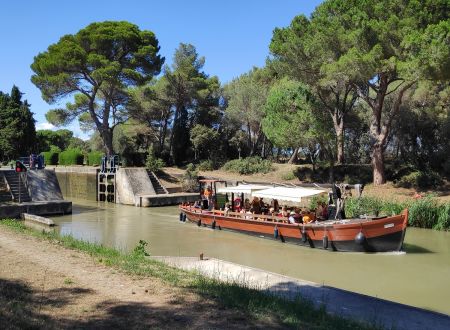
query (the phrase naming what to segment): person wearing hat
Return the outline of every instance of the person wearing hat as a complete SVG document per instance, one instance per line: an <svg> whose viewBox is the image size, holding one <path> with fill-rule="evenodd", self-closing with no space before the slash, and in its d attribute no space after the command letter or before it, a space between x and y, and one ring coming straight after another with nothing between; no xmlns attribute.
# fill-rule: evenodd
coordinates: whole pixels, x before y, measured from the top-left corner
<svg viewBox="0 0 450 330"><path fill-rule="evenodd" d="M297 223L295 221L294 215L295 217L295 212L293 211L291 211L288 218L289 223L293 224Z"/></svg>

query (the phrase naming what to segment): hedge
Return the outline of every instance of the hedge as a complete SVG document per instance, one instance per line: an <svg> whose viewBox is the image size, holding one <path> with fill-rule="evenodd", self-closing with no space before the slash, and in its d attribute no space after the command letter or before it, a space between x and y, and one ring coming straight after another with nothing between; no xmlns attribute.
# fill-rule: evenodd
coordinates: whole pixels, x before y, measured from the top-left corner
<svg viewBox="0 0 450 330"><path fill-rule="evenodd" d="M81 150L79 149L67 149L59 154L59 165L83 165L84 161L84 156Z"/></svg>

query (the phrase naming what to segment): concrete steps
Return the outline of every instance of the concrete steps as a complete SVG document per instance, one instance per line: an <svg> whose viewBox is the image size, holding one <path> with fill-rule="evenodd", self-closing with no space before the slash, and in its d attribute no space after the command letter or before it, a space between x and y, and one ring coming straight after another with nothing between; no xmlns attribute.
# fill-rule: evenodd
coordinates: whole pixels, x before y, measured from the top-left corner
<svg viewBox="0 0 450 330"><path fill-rule="evenodd" d="M28 191L22 179L19 183L19 180L18 175L15 171L11 170L7 170L9 171L3 171L4 177L5 177L10 189L14 201L19 201L19 196L21 202L29 202L31 201L31 197L29 196ZM20 197L19 194L19 190L20 192Z"/></svg>
<svg viewBox="0 0 450 330"><path fill-rule="evenodd" d="M154 172L147 170L150 180L157 195L158 194L168 194L168 192L166 188L161 184Z"/></svg>

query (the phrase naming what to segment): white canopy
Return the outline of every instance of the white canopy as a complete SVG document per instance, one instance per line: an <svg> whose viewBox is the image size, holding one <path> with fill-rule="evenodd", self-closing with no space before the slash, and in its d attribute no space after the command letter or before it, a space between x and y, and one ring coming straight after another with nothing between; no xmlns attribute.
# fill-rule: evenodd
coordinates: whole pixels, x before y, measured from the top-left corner
<svg viewBox="0 0 450 330"><path fill-rule="evenodd" d="M298 187L275 187L269 189L261 190L254 192L252 195L257 197L270 199L274 199L295 202L300 202L302 197L309 197L323 193L327 191L317 189Z"/></svg>
<svg viewBox="0 0 450 330"><path fill-rule="evenodd" d="M217 190L218 193L236 193L253 194L253 192L270 188L272 186L253 184L240 184L242 185L219 188Z"/></svg>

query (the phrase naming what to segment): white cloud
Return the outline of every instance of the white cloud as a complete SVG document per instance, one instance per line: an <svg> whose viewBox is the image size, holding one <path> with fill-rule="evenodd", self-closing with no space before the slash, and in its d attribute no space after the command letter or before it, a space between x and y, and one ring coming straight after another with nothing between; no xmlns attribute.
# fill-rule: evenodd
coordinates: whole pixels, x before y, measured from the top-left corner
<svg viewBox="0 0 450 330"><path fill-rule="evenodd" d="M42 123L38 123L36 126L36 130L53 130L57 128L52 124L47 122L46 122Z"/></svg>

